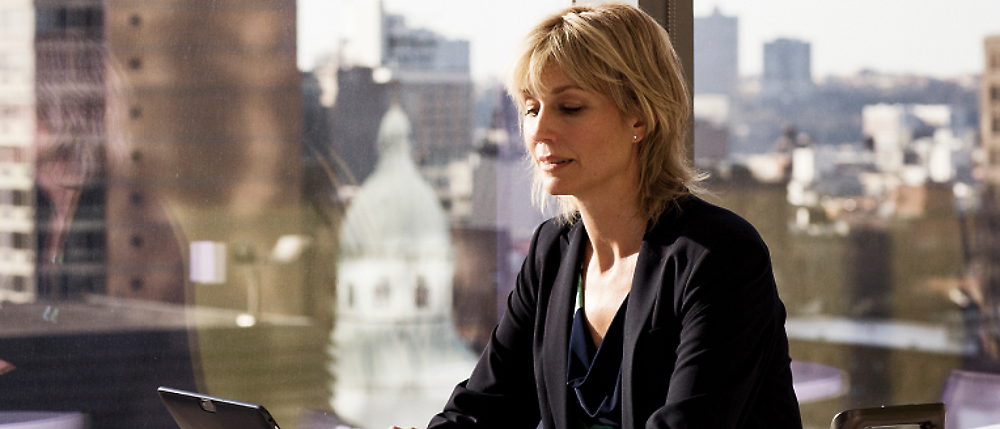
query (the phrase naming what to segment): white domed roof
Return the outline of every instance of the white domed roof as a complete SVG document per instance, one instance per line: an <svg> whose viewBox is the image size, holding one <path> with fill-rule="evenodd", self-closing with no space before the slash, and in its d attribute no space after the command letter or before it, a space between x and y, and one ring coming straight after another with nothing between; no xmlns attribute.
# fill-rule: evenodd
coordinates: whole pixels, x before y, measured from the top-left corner
<svg viewBox="0 0 1000 429"><path fill-rule="evenodd" d="M385 115L381 123L378 138L379 160L372 174L366 179L347 211L341 230L341 258L391 256L413 258L449 256L450 242L446 216L434 191L419 173L410 155L410 121L400 107L394 104Z"/></svg>

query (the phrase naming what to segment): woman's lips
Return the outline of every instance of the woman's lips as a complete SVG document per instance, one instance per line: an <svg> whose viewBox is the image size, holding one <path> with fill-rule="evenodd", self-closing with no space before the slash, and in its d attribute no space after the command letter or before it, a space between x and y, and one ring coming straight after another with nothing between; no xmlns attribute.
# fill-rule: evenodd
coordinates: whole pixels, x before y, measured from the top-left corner
<svg viewBox="0 0 1000 429"><path fill-rule="evenodd" d="M569 158L565 158L553 156L543 156L538 158L538 160L540 167L543 171L552 171L559 168L563 167L575 160Z"/></svg>

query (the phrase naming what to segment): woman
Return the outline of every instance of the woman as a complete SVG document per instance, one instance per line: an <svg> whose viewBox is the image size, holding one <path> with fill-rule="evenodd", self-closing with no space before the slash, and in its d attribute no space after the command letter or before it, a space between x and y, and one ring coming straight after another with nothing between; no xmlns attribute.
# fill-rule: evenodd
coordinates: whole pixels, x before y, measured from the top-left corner
<svg viewBox="0 0 1000 429"><path fill-rule="evenodd" d="M523 135L536 172L536 189L557 196L561 215L538 227L505 314L469 380L458 385L443 412L432 420L429 427L548 428L612 427L633 428L801 428L790 372L784 308L778 297L766 247L755 230L737 215L709 204L691 194L698 177L686 159L683 142L689 109L680 67L664 30L642 11L627 5L608 4L600 6L574 6L544 21L528 34L506 82L523 115Z"/></svg>

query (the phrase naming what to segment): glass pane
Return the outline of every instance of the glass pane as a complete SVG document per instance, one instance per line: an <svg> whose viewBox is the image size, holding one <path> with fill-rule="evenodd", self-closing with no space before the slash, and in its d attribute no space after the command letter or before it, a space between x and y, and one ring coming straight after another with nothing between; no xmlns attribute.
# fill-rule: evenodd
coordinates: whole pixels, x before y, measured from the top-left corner
<svg viewBox="0 0 1000 429"><path fill-rule="evenodd" d="M956 5L937 2L804 2L760 1L695 1L695 154L698 165L713 175L708 184L713 200L743 215L760 230L771 251L779 290L788 311L787 323L797 387L806 427L826 427L835 413L850 408L947 401L949 427L974 427L1000 423L1000 384L981 383L970 396L960 370L981 374L1000 372L998 348L994 152L998 134L990 128L998 107L988 96L998 81L996 63L999 28L991 17L1000 14L1000 4L978 1Z"/></svg>
<svg viewBox="0 0 1000 429"><path fill-rule="evenodd" d="M282 427L425 425L471 367L497 319L498 296L506 296L540 214L528 204L527 178L514 110L498 84L506 58L521 34L543 16L567 4L565 0L476 3L459 1L343 0L177 2L173 1L9 0L0 5L0 424L35 422L39 427L176 428L154 391L161 385L265 405Z"/></svg>

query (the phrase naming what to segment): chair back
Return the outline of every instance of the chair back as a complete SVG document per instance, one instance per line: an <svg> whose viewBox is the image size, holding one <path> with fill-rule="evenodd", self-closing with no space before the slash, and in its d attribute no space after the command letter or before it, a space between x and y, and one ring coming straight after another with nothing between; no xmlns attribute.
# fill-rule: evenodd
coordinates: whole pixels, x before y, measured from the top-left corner
<svg viewBox="0 0 1000 429"><path fill-rule="evenodd" d="M890 406L849 410L840 413L835 416L831 424L831 429L858 429L876 427L908 425L919 425L921 429L945 429L945 403L932 403L930 404L921 404Z"/></svg>

